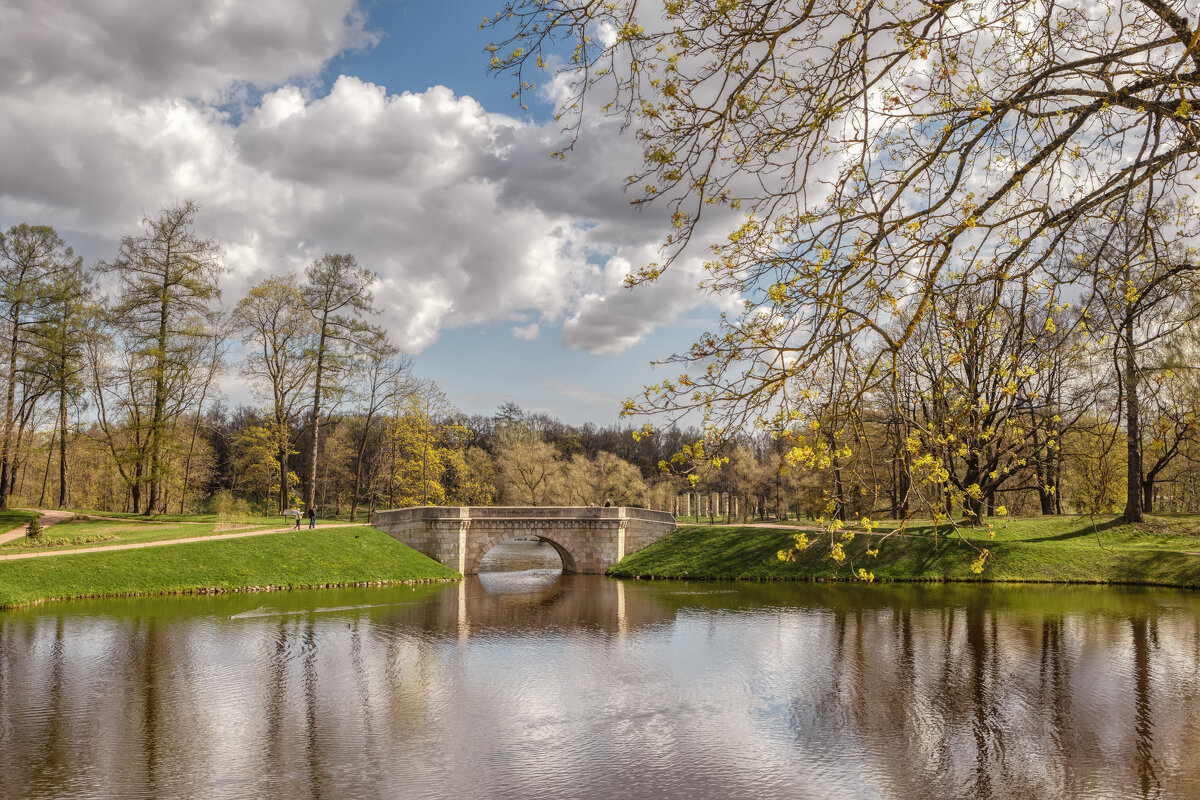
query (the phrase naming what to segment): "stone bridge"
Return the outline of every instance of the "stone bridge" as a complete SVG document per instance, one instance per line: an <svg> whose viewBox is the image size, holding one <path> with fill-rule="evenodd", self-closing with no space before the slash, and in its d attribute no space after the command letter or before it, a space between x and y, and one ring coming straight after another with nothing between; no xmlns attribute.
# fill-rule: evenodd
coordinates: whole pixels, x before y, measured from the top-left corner
<svg viewBox="0 0 1200 800"><path fill-rule="evenodd" d="M483 556L496 544L517 537L537 538L552 545L562 558L564 572L602 574L626 555L647 546L675 528L674 517L669 513L629 507L426 507L373 512L370 523L399 541L464 574L476 574Z"/></svg>

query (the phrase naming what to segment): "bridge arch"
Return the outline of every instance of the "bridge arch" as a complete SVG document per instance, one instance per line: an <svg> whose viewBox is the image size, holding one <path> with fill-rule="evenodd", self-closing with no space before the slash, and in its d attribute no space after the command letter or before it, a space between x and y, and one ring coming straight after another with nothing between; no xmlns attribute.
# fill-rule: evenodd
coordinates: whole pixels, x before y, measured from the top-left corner
<svg viewBox="0 0 1200 800"><path fill-rule="evenodd" d="M463 574L477 574L481 563L489 552L498 545L514 539L521 534L506 533L502 531L494 531L478 537L469 551L468 562L473 558L473 562L467 563L467 569ZM574 573L579 571L576 562L575 558L567 547L550 537L538 535L537 540L548 544L552 546L561 560L563 573Z"/></svg>
<svg viewBox="0 0 1200 800"><path fill-rule="evenodd" d="M371 518L372 524L398 540L464 574L475 574L484 555L497 543L520 535L535 536L550 543L562 557L565 572L600 573L619 562L626 554L642 548L674 529L674 517L669 513L626 507L419 507L375 512Z"/></svg>

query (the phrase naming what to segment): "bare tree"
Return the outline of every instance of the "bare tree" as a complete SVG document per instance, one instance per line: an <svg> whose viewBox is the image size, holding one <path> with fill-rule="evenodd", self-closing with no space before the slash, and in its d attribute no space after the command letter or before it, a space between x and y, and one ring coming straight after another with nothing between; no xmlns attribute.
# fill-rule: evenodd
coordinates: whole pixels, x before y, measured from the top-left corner
<svg viewBox="0 0 1200 800"><path fill-rule="evenodd" d="M396 399L416 389L416 383L411 374L411 359L401 354L398 348L390 342L384 332L379 331L358 344L355 359L360 377L354 390L360 400L361 430L357 441L351 502L350 521L355 522L362 485L364 458L373 428L382 410Z"/></svg>
<svg viewBox="0 0 1200 800"><path fill-rule="evenodd" d="M70 269L78 270L81 261L51 227L21 224L13 227L0 238L0 312L6 324L7 364L3 433L0 439L0 510L7 508L8 498L15 472L13 431L15 394L18 383L18 361L28 340L27 330L38 323L52 301L51 284Z"/></svg>
<svg viewBox="0 0 1200 800"><path fill-rule="evenodd" d="M374 313L370 288L376 277L372 272L358 265L353 256L348 254L326 254L309 266L305 273L306 281L301 290L305 305L316 326L311 414L309 425L310 434L306 502L310 508L315 505L321 416L328 391L335 388L345 356L353 346L371 333L373 327L359 319L360 315Z"/></svg>
<svg viewBox="0 0 1200 800"><path fill-rule="evenodd" d="M1200 258L1179 239L1166 239L1168 230L1195 226L1194 213L1182 206L1176 209L1141 205L1090 229L1081 230L1076 259L1087 266L1092 284L1086 307L1095 333L1107 339L1123 398L1127 456L1127 500L1123 517L1126 522L1143 522L1145 513L1142 415L1145 404L1143 385L1152 349L1176 334L1184 325L1200 316L1200 307L1195 300L1200 284Z"/></svg>
<svg viewBox="0 0 1200 800"><path fill-rule="evenodd" d="M253 287L235 308L234 317L238 322L247 351L242 367L243 373L254 381L270 404L273 438L279 473L278 510L281 514L290 505L289 460L294 442L292 431L293 424L299 414L304 390L315 371L317 329L302 296L291 280L274 276Z"/></svg>
<svg viewBox="0 0 1200 800"><path fill-rule="evenodd" d="M172 407L186 403L196 375L196 350L204 350L211 336L212 303L220 298L218 279L223 272L220 249L213 240L199 237L193 229L199 206L190 201L163 210L157 219L143 219L145 230L140 236L123 236L116 260L100 264L100 270L117 276L120 292L111 310L111 318L120 331L122 347L137 358L135 381L145 381L150 394L147 436L148 499L144 510L148 514L158 511L163 474L163 460Z"/></svg>

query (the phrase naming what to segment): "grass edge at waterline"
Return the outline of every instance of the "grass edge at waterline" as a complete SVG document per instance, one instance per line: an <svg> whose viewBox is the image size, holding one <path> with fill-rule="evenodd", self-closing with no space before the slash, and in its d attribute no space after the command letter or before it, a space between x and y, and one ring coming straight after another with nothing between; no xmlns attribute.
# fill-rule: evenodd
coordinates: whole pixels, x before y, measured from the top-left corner
<svg viewBox="0 0 1200 800"><path fill-rule="evenodd" d="M266 534L236 539L84 553L0 562L0 608L16 608L53 600L127 596L266 591L460 580L462 575L369 526L360 526Z"/></svg>
<svg viewBox="0 0 1200 800"><path fill-rule="evenodd" d="M792 562L780 561L776 554L792 545L790 530L747 526L682 526L662 539L628 556L607 572L613 577L644 578L823 581L852 579L859 567L872 574L876 581L943 581L1135 584L1200 589L1200 541L1187 522L1159 518L1150 526L1124 525L1114 521L1101 521L1097 532L1087 518L1050 517L1009 520L997 525L997 538L989 540L984 529L963 531L970 544L943 528L935 539L929 527L921 526L883 542L860 531L844 548L849 561L841 568L831 559L829 534L807 533L812 544ZM990 555L981 574L970 569L978 553L977 548L987 548ZM878 556L867 556L868 547L879 549Z"/></svg>

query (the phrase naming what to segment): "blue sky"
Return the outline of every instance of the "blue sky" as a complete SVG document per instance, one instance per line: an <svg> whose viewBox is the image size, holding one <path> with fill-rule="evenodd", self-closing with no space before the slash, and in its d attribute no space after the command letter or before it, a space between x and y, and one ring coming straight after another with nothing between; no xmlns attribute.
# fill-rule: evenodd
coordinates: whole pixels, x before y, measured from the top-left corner
<svg viewBox="0 0 1200 800"><path fill-rule="evenodd" d="M340 74L348 74L389 87L393 91L421 91L432 85L445 85L462 94L469 94L490 110L519 114L517 103L511 99L512 83L507 77L487 75L488 57L483 50L494 37L492 30L479 30L479 22L499 9L500 4L492 0L456 0L452 4L430 0L375 0L362 6L368 14L369 27L382 34L377 44L365 51L343 53L330 61L323 74L328 84ZM543 119L552 112L551 107L534 99L529 112Z"/></svg>
<svg viewBox="0 0 1200 800"><path fill-rule="evenodd" d="M470 413L488 413L507 399L517 402L528 411L546 412L572 423L592 421L602 425L617 421L620 401L672 371L664 367L653 369L650 363L689 346L711 319L696 315L657 330L653 338L619 354L592 354L564 347L556 335L543 335L534 340L513 339L504 325L485 325L449 330L414 360L418 372L437 381L455 403ZM514 83L509 76L488 74L486 47L495 37L495 31L479 28L479 22L501 8L495 0L461 0L452 4L428 0L379 0L365 5L372 27L382 35L377 44L365 51L343 53L331 61L322 75L327 85L344 73L386 86L391 92L422 91L432 85L443 85L478 100L485 108L550 123L556 109L536 94L527 97L525 112L511 96ZM612 191L620 192L619 176L614 176Z"/></svg>
<svg viewBox="0 0 1200 800"><path fill-rule="evenodd" d="M375 293L382 323L413 357L418 374L436 381L466 413L489 413L505 400L573 422L616 423L621 401L662 376L649 362L684 349L717 318L715 305L697 291L700 260L686 257L656 286L631 291L620 285L624 274L654 259L664 226L660 213L631 208L620 182L640 160L635 141L619 134L617 120L589 116L580 145L564 163L548 156L562 140L547 95L533 96L525 112L511 99L512 79L489 75L484 47L495 34L477 27L498 3L377 0L277 0L269 4L232 4L219 0L160 0L151 7L82 0L65 6L52 0L30 0L0 12L0 196L0 226L24 222L53 225L89 262L114 256L120 235L137 232L142 217L188 197L201 205L198 227L222 243L229 272L223 286L227 306L270 273L298 274L324 252L350 252L381 277ZM251 401L251 388L232 370L222 383L231 404Z"/></svg>

